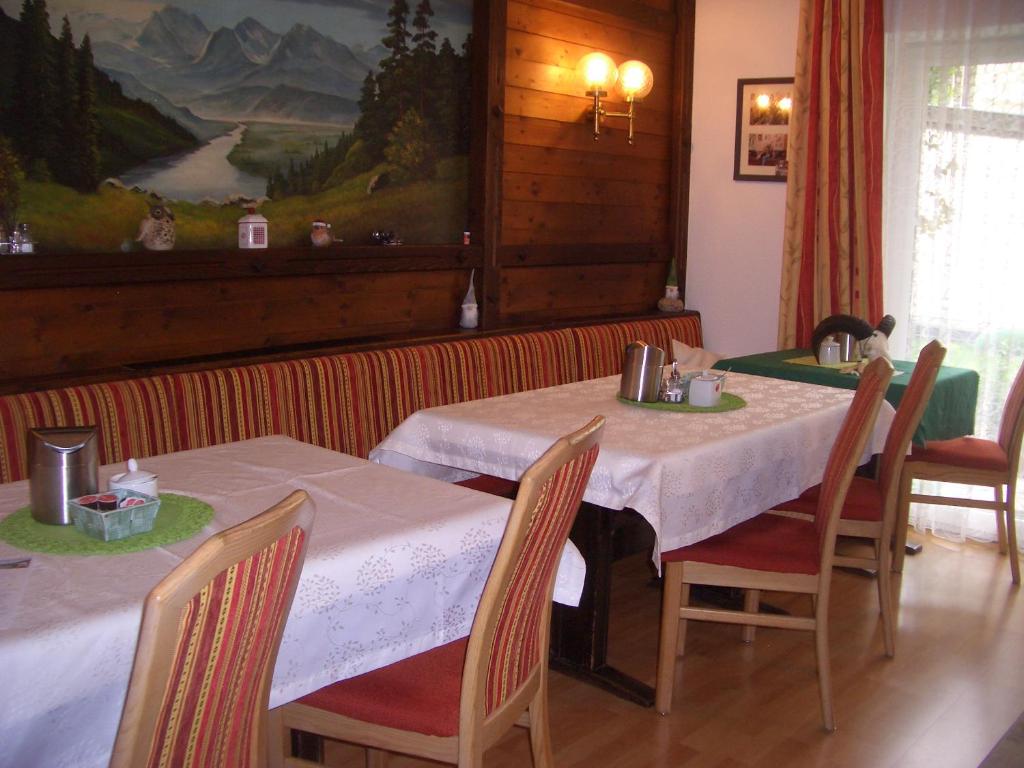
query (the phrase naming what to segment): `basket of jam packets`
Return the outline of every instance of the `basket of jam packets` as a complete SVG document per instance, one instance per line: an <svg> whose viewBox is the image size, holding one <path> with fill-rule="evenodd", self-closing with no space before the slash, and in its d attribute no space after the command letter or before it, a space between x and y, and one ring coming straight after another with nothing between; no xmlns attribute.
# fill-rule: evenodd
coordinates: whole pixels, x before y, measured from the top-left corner
<svg viewBox="0 0 1024 768"><path fill-rule="evenodd" d="M102 494L88 495L69 500L68 506L77 529L91 537L106 541L113 541L152 530L160 504L160 499L137 491L124 489L114 489Z"/></svg>

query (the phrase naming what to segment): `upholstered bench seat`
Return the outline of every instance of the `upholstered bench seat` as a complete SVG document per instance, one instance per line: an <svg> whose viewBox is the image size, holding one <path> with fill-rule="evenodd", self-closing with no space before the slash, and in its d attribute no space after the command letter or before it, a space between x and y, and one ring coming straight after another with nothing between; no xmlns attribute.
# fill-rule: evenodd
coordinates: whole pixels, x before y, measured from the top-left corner
<svg viewBox="0 0 1024 768"><path fill-rule="evenodd" d="M175 373L0 396L0 483L28 478L27 431L33 427L97 425L100 463L113 463L279 433L363 458L399 423L417 409L563 384L620 373L624 346L637 338L669 350L673 338L693 346L702 346L700 316L687 314L528 332L515 332L368 351L358 351L275 362Z"/></svg>

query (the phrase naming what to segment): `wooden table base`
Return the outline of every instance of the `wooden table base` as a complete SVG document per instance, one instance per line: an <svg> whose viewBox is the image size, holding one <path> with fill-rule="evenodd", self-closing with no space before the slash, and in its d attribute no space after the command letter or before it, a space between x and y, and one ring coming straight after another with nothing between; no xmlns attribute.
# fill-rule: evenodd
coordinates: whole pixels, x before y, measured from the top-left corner
<svg viewBox="0 0 1024 768"><path fill-rule="evenodd" d="M575 608L554 603L552 615L550 661L552 668L591 683L620 697L646 707L654 706L654 688L610 666L607 662L612 566L616 560L641 551L650 552L654 542L653 529L633 510L612 510L584 502L569 537L580 551L586 562L587 573L579 606Z"/></svg>
<svg viewBox="0 0 1024 768"><path fill-rule="evenodd" d="M633 510L613 510L584 502L569 537L585 558L587 571L582 595L578 608L553 603L549 662L551 668L582 680L622 698L645 707L654 706L654 688L608 664L607 660L611 589L612 566L617 560L641 552L649 555L654 545L653 531L644 519ZM737 610L743 610L742 590L697 585L690 595L694 601ZM785 613L776 607L762 603L759 610L770 613ZM660 585L652 565L651 569L654 586Z"/></svg>

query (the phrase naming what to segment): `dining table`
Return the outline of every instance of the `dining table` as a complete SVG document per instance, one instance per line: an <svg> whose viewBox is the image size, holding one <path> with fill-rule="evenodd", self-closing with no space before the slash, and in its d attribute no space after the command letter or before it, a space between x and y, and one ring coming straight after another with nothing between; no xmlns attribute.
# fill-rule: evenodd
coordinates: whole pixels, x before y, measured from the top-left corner
<svg viewBox="0 0 1024 768"><path fill-rule="evenodd" d="M980 379L978 372L972 369L943 365L939 369L933 391L912 440L915 445L923 445L928 440L944 440L973 434ZM792 348L721 359L714 365L715 369L825 385L855 390L859 378L851 373L857 363L820 364L809 349ZM901 401L916 365L913 361L893 360L894 374L886 393L886 399L895 409Z"/></svg>
<svg viewBox="0 0 1024 768"><path fill-rule="evenodd" d="M547 444L601 414L607 419L600 449L571 538L586 559L586 579L579 607L554 611L551 649L553 665L641 705L653 704L653 689L607 663L612 561L625 551L616 538L637 529L627 522L639 520L650 535L648 545L654 569L659 568L661 553L706 539L792 498L821 481L828 455L855 393L845 389L736 373L726 375L724 400L717 407L701 408L632 402L619 397L620 376L612 376L508 395L419 410L410 415L370 453L369 460L449 481L461 481L480 474L515 480ZM861 459L864 463L881 450L895 411L885 402Z"/></svg>
<svg viewBox="0 0 1024 768"><path fill-rule="evenodd" d="M133 662L144 599L150 590L212 534L249 519L297 489L307 490L317 508L307 555L284 631L270 692L270 707L291 701L332 682L373 670L467 635L512 505L507 499L417 475L280 436L271 436L144 459L142 467L157 474L163 506L178 498L209 510L209 522L189 538L139 551L111 554L91 539L86 549L101 548L99 554L76 554L63 538L60 551L25 551L10 543L25 531L30 481L0 485L0 560L30 556L28 567L0 569L0 767L105 766L109 763ZM572 545L567 546L558 570L555 598L571 604L578 602L584 579L584 561ZM107 466L100 469L100 487L122 466ZM30 531L42 550L52 531Z"/></svg>

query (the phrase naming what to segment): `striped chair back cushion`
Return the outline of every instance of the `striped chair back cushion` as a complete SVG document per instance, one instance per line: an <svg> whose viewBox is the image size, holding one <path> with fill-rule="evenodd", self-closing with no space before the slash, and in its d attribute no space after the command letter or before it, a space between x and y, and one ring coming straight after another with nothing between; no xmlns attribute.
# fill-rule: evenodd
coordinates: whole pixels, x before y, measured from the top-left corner
<svg viewBox="0 0 1024 768"><path fill-rule="evenodd" d="M485 713L490 714L512 695L526 679L539 661L539 653L544 641L541 632L551 584L560 557L599 451L599 446L595 445L558 469L543 486L536 505L530 516L525 537L510 578L499 603L498 618L490 649L485 686Z"/></svg>
<svg viewBox="0 0 1024 768"><path fill-rule="evenodd" d="M922 349L887 435L879 466L879 484L885 498L895 494L910 443L920 421L946 352L943 346L933 342Z"/></svg>
<svg viewBox="0 0 1024 768"><path fill-rule="evenodd" d="M252 736L266 704L261 686L277 638L286 619L288 590L299 574L298 559L305 533L297 526L278 541L219 573L194 596L182 611L170 679L164 695L147 765L153 768L160 766L212 766L238 768L255 765L257 756L252 753Z"/></svg>
<svg viewBox="0 0 1024 768"><path fill-rule="evenodd" d="M1008 394L1000 424L999 438L998 442L1010 458L1012 466L1019 455L1021 438L1024 431L1024 363L1022 363Z"/></svg>
<svg viewBox="0 0 1024 768"><path fill-rule="evenodd" d="M873 429L880 405L892 374L891 366L882 358L878 367L878 360L868 366L862 375L853 399L838 433L836 440L830 452L824 471L815 522L820 551L824 548L829 519L825 512L828 505L838 497L843 486L851 481L868 436ZM838 500L840 509L845 498L844 493Z"/></svg>

